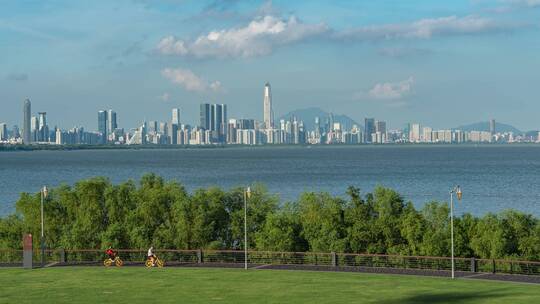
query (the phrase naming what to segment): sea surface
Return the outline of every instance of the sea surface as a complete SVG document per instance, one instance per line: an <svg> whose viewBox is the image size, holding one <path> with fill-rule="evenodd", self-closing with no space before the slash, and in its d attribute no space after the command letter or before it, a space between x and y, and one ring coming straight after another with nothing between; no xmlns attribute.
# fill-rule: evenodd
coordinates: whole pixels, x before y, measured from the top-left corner
<svg viewBox="0 0 540 304"><path fill-rule="evenodd" d="M53 187L63 183L72 184L81 179L98 176L105 176L115 183L130 179L137 179L146 173L153 172L169 180L176 180L185 185L188 190L215 185L225 188L246 185L258 182L266 185L270 191L280 195L282 201L295 200L302 191L326 191L336 195L343 195L349 185L360 187L363 192L370 192L378 185L392 188L419 207L430 201L448 201L451 187L458 184L463 188L463 200L455 206L457 214L467 212L478 215L511 208L540 216L540 146L483 145L475 146L348 146L274 147L195 149L85 150L61 151L0 152L0 215L12 214L16 202L21 192L38 192L42 185Z"/></svg>

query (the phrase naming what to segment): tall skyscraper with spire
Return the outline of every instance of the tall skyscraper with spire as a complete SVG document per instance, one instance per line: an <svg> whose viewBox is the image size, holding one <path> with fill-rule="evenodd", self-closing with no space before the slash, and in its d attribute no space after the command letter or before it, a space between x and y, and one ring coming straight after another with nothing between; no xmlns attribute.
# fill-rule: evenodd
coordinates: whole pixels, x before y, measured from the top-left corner
<svg viewBox="0 0 540 304"><path fill-rule="evenodd" d="M268 129L273 129L274 127L274 115L272 105L272 101L271 88L269 83L268 82L265 84L264 91L264 99L263 103L264 111L264 120L265 128Z"/></svg>
<svg viewBox="0 0 540 304"><path fill-rule="evenodd" d="M28 144L32 142L31 135L31 103L29 99L26 99L24 103L23 116L23 142L24 144Z"/></svg>

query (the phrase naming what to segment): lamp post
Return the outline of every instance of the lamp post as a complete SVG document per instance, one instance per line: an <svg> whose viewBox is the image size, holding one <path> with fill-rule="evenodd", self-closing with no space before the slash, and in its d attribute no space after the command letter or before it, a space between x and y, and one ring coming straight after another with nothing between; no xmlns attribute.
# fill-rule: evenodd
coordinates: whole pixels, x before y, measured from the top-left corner
<svg viewBox="0 0 540 304"><path fill-rule="evenodd" d="M245 261L244 265L246 270L248 269L248 251L247 232L247 200L249 199L251 195L251 191L250 187L247 187L244 191L244 249Z"/></svg>
<svg viewBox="0 0 540 304"><path fill-rule="evenodd" d="M48 190L46 186L42 186L44 187L41 190L41 267L45 267L45 248L44 229L44 200L47 198L48 194Z"/></svg>
<svg viewBox="0 0 540 304"><path fill-rule="evenodd" d="M453 195L455 192L458 199L459 200L461 200L462 196L462 192L460 186L458 185L453 188L450 192L450 210L451 232L451 276L453 280L455 277L455 271L454 252L454 241L453 220Z"/></svg>

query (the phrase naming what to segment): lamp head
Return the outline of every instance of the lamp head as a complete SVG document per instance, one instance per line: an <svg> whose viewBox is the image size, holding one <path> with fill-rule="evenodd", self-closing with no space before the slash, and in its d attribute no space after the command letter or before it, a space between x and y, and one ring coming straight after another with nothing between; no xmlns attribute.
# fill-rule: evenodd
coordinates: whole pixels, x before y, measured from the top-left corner
<svg viewBox="0 0 540 304"><path fill-rule="evenodd" d="M250 198L251 196L251 191L250 187L247 187L246 190L246 194L247 198Z"/></svg>
<svg viewBox="0 0 540 304"><path fill-rule="evenodd" d="M461 200L462 198L462 192L460 186L457 186L456 189L456 193L458 200Z"/></svg>
<svg viewBox="0 0 540 304"><path fill-rule="evenodd" d="M42 189L42 191L44 198L47 198L48 194L48 189L45 185Z"/></svg>

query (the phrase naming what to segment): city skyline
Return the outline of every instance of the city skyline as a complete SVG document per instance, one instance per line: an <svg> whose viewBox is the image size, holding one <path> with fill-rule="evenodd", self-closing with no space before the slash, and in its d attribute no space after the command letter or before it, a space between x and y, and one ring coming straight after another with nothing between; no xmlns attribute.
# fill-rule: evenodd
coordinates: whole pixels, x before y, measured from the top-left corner
<svg viewBox="0 0 540 304"><path fill-rule="evenodd" d="M170 120L162 121L145 119L139 127L118 126L116 110L98 110L96 131L81 125L68 129L57 126L50 128L47 119L47 112L37 112L37 116L32 116L30 99L25 99L23 103L23 126L22 131L16 124L10 131L5 123L0 123L0 143L15 144L41 144L70 145L76 144L97 145L109 144L120 145L203 145L226 144L258 145L271 144L380 144L403 143L444 143L448 144L473 143L491 143L540 142L540 130L525 133L499 129L495 119L489 119L487 130L477 126L471 130L459 128L435 129L417 122L407 123L404 128L394 129L387 128L387 121L373 118L364 118L364 127L345 116L336 117L332 112L308 118L293 115L287 118L280 118L278 124L273 115L273 103L270 83L266 81L263 91L263 120L229 117L226 104L218 104L200 103L199 122L193 125L181 120L182 114L181 108L171 108ZM312 119L314 124L311 128L306 126L304 119Z"/></svg>
<svg viewBox="0 0 540 304"><path fill-rule="evenodd" d="M458 0L450 4L427 1L396 2L341 1L311 3L278 1L133 1L74 3L60 0L53 2L6 2L0 15L0 37L5 43L0 48L0 56L11 59L3 63L0 82L3 121L10 125L19 124L20 101L29 98L37 105L46 105L49 121L65 121L69 125L93 125L96 109L112 108L123 111L122 124L134 125L146 116L164 120L171 108L180 107L187 117L197 117L200 103L228 104L231 116L263 119L262 106L259 101L261 83L271 82L275 117L294 110L313 106L335 113L345 113L360 122L365 117L383 117L392 129L414 120L422 121L438 129L496 118L524 130L539 129L535 114L540 111L539 96L535 89L536 74L540 67L539 6L528 1L480 1Z"/></svg>
<svg viewBox="0 0 540 304"><path fill-rule="evenodd" d="M170 124L171 130L179 127L181 123L192 126L196 126L208 130L221 132L221 136L225 136L224 131L220 131L227 122L227 104L217 104L201 103L199 106L199 118L189 117L182 113L184 119L188 118L188 121L180 120L181 115L181 111L178 107L170 109L170 120L164 119ZM21 122L11 126L21 129L21 137L24 142L30 142L37 141L35 134L33 140L25 140L27 129L40 129L49 125L46 121L47 112L36 112L37 116L32 116L31 105L30 98L24 99L23 118ZM242 116L235 116L234 119L260 121L260 129L273 129L279 121L273 114L273 106L271 88L270 82L266 82L264 85L262 101L262 115L263 119L259 120L252 117ZM116 111L110 109L106 110L98 110L98 117L95 130L93 124L86 126L82 124L73 125L72 127L82 127L99 132L106 138L118 128L117 116ZM369 134L380 132L384 133L388 130L397 130L402 129L414 122L418 123L419 120L410 121L401 126L394 127L387 127L388 120L377 120L365 117L363 126L357 123L358 127L363 127L364 134ZM140 123L155 122L161 121L161 119L147 119L146 114L139 124L129 126L125 126L121 129L133 129L138 127ZM490 133L494 135L495 120L491 117L488 122ZM58 123L51 124L62 129L69 129L66 126ZM335 113L329 112L330 118L329 124L333 125L333 117ZM459 129L459 126L449 126L438 129ZM315 124L320 124L319 120L325 117L315 116ZM0 122L8 124L7 120L3 120L0 116ZM365 139L369 144L372 139ZM524 132L536 130L521 130ZM270 124L267 122L271 120L270 127L266 127ZM32 127L25 127L27 123Z"/></svg>

